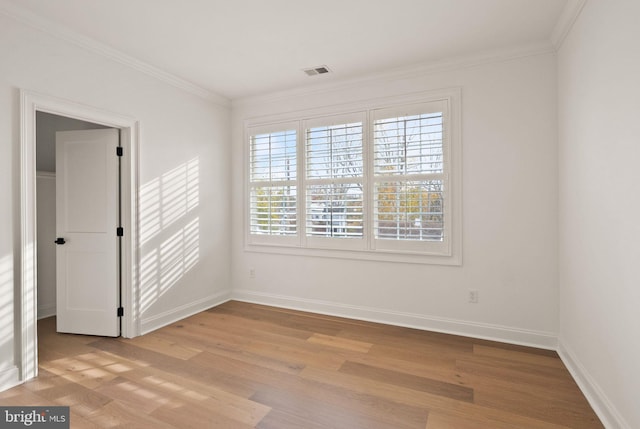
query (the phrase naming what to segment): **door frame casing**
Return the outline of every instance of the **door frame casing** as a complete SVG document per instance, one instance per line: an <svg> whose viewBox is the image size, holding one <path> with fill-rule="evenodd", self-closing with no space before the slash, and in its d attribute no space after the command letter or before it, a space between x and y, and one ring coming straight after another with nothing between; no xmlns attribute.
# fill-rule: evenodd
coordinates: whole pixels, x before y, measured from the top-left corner
<svg viewBox="0 0 640 429"><path fill-rule="evenodd" d="M122 273L121 297L124 314L122 321L121 336L129 338L139 335L140 325L138 311L138 282L134 279L138 270L138 237L137 232L138 206L138 165L139 121L130 117L55 97L24 90L20 90L21 107L20 122L21 129L20 164L20 213L20 264L19 283L20 289L17 294L20 300L19 331L22 335L16 338L20 371L20 381L24 382L37 376L38 369L37 344L37 247L36 166L36 112L44 112L120 129L120 144L123 148L121 179L121 202L122 226L125 232L122 243L121 269Z"/></svg>

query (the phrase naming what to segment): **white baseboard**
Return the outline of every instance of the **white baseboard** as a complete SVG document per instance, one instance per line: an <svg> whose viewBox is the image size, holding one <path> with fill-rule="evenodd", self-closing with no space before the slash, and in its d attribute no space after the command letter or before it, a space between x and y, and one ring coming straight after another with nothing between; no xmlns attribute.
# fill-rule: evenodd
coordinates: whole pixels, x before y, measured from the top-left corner
<svg viewBox="0 0 640 429"><path fill-rule="evenodd" d="M56 315L56 309L57 311L56 303L51 303L53 304L39 305L38 304L37 315L38 320Z"/></svg>
<svg viewBox="0 0 640 429"><path fill-rule="evenodd" d="M516 329L498 325L486 324L407 313L391 311L382 309L354 306L331 302L276 295L244 290L233 290L232 299L242 301L311 312L354 319L451 334L552 350L556 350L557 344L557 336L553 333Z"/></svg>
<svg viewBox="0 0 640 429"><path fill-rule="evenodd" d="M19 370L17 366L13 366L4 370L0 370L0 392L7 390L17 385L21 382L19 378Z"/></svg>
<svg viewBox="0 0 640 429"><path fill-rule="evenodd" d="M558 344L558 354L592 407L606 428L615 429L631 429L631 427L620 414L604 392L595 380L569 347L559 337Z"/></svg>
<svg viewBox="0 0 640 429"><path fill-rule="evenodd" d="M227 301L231 298L231 291L226 291L199 300L192 303L186 304L154 316L142 318L140 325L140 334L143 335L180 320L191 316L200 312L221 304Z"/></svg>

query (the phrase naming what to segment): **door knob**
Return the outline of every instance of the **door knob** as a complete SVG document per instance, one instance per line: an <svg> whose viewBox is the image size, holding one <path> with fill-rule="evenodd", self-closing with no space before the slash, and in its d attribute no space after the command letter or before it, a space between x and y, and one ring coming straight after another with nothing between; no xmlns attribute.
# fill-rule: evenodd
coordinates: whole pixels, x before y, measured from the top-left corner
<svg viewBox="0 0 640 429"><path fill-rule="evenodd" d="M63 238L58 238L55 240L55 244L60 245L62 245L66 243L65 239Z"/></svg>

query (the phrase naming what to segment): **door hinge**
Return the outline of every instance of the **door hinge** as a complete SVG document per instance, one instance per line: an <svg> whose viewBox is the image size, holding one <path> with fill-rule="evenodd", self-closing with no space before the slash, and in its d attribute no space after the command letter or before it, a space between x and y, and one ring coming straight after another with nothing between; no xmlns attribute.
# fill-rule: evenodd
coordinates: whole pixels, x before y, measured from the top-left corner
<svg viewBox="0 0 640 429"><path fill-rule="evenodd" d="M122 307L118 307L117 312L117 317L123 317L124 315L124 308Z"/></svg>
<svg viewBox="0 0 640 429"><path fill-rule="evenodd" d="M124 234L124 232L123 227L117 227L117 235L118 237L122 237Z"/></svg>
<svg viewBox="0 0 640 429"><path fill-rule="evenodd" d="M123 155L123 147L119 146L117 147L116 148L116 152L117 156L122 157Z"/></svg>

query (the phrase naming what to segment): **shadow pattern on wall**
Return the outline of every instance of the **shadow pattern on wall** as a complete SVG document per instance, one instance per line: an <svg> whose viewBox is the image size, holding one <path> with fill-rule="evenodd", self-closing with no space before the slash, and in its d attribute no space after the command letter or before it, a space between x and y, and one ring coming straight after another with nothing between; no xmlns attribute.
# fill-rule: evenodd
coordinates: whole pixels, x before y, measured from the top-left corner
<svg viewBox="0 0 640 429"><path fill-rule="evenodd" d="M199 217L196 210L199 205L199 159L194 158L150 181L141 186L139 200L139 231L141 258L139 268L140 289L139 314L142 315L147 311L164 295L168 292L198 263L200 255L199 224Z"/></svg>

